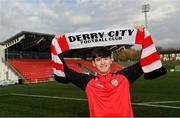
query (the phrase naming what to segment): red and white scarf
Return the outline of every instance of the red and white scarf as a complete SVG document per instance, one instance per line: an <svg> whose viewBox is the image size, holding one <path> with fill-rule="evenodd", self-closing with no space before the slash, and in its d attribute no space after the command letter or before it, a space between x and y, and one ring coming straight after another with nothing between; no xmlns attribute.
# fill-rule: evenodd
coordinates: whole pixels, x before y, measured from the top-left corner
<svg viewBox="0 0 180 118"><path fill-rule="evenodd" d="M147 30L148 29L144 29L144 31L137 31L135 41L136 44L138 44L142 45L142 50L140 62L143 72L145 73L144 76L145 79L153 79L160 76L165 74L167 71L162 65L162 63L159 56L154 43L151 36Z"/></svg>
<svg viewBox="0 0 180 118"><path fill-rule="evenodd" d="M102 30L87 32L74 33L70 33L59 36L58 35L52 40L51 51L53 70L54 74L57 76L61 77L65 77L64 68L64 66L61 60L58 55L62 54L64 52L69 50L86 48L91 47L95 47L106 46L115 45L134 44L138 44L142 45L142 52L140 61L143 72L144 71L145 75L145 79L152 79L157 77L165 73L164 70L165 72L164 68L162 71L162 64L154 44L151 37L149 33L145 28L143 32L137 30L133 28L125 28L123 29L116 29Z"/></svg>

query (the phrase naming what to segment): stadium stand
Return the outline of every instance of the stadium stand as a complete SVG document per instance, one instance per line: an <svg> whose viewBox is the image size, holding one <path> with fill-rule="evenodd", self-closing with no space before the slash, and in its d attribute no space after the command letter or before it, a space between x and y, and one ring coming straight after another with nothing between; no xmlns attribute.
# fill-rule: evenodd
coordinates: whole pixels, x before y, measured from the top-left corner
<svg viewBox="0 0 180 118"><path fill-rule="evenodd" d="M43 81L48 81L50 77L51 79L52 77L51 78L52 74L52 68L50 60L44 60L22 59L11 59L9 60L9 64L11 64L16 70L17 71L25 78L26 78L27 81L25 82L31 83L35 83Z"/></svg>
<svg viewBox="0 0 180 118"><path fill-rule="evenodd" d="M30 83L45 82L53 79L52 71L50 49L51 51L51 42L54 37L55 36L51 34L32 32L26 31L22 31L11 37L3 42L0 43L0 49L1 53L0 64L2 68L0 70L0 83L4 82L9 83L9 82L11 78L11 83L17 83L17 81L20 83ZM65 60L70 68L79 72L95 74L96 69L95 69L92 64L90 59L89 61L89 55L93 48L88 48L84 49L71 51L69 51L63 55L68 59L65 59ZM123 47L128 48L129 48L133 45L127 45L125 46L119 45L115 46L107 46L106 48L110 49L112 51L117 50ZM123 68L119 65L113 62L112 71L114 71L119 70Z"/></svg>
<svg viewBox="0 0 180 118"><path fill-rule="evenodd" d="M37 60L33 59L9 59L9 64L17 71L26 79L25 83L35 83L48 81L53 78L53 74L52 69L51 60L46 59L42 60L42 59ZM91 62L91 61L79 59L67 59L65 60L68 65L68 67L78 72L85 73L89 73L89 71L93 72L97 71L96 70L93 66ZM112 71L116 71L121 69L121 68L118 64L114 63L113 62ZM82 66L79 66L80 65ZM84 69L85 68L87 69Z"/></svg>

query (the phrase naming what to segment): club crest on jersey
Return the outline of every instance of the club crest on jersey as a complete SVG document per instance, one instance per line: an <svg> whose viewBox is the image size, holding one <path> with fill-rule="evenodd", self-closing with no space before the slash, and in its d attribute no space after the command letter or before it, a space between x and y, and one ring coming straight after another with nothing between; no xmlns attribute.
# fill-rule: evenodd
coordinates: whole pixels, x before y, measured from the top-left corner
<svg viewBox="0 0 180 118"><path fill-rule="evenodd" d="M118 80L117 79L113 79L111 82L112 85L114 86L118 86Z"/></svg>

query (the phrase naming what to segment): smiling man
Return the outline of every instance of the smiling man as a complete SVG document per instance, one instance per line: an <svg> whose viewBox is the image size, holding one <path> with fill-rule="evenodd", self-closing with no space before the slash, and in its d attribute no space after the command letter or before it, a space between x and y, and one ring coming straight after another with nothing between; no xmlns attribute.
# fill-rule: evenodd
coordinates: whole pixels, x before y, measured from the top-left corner
<svg viewBox="0 0 180 118"><path fill-rule="evenodd" d="M130 95L130 84L131 84L140 77L143 73L139 62L131 66L121 70L114 73L111 70L112 60L110 51L104 47L93 48L95 49L92 52L92 64L96 67L97 71L97 75L95 76L76 72L76 71L69 69L67 65L65 63L62 56L60 55L59 55L64 65L64 71L66 76L68 80L83 90L84 90L87 96L88 100L90 116L93 117L133 117L133 113L131 104Z"/></svg>
<svg viewBox="0 0 180 118"><path fill-rule="evenodd" d="M134 117L131 103L130 94L130 85L136 80L144 73L144 79L154 79L162 75L166 74L166 69L162 65L150 35L145 31L144 26L136 26L137 31L136 38L136 43L141 44L143 48L141 57L140 61L133 65L123 69L116 72L112 72L111 67L113 61L111 55L111 51L104 47L97 47L93 49L92 54L92 63L94 67L96 67L97 71L96 75L87 74L79 73L69 68L66 64L63 58L63 54L58 53L59 59L55 60L61 60L59 67L62 71L59 71L64 74L65 77L55 75L56 80L62 83L67 83L71 82L78 87L85 91L88 100L90 116L93 117ZM64 42L63 38L62 39Z"/></svg>
<svg viewBox="0 0 180 118"><path fill-rule="evenodd" d="M108 73L110 71L111 63L112 65L111 53L110 51L104 48L95 48L92 52L92 56L93 60L92 62L93 66L95 66L99 72L100 73L104 75Z"/></svg>

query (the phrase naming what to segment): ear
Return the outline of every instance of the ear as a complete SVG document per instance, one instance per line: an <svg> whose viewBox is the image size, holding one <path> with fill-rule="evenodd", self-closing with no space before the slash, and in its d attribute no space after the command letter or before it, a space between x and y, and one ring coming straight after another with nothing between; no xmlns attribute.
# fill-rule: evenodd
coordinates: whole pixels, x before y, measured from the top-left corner
<svg viewBox="0 0 180 118"><path fill-rule="evenodd" d="M92 61L92 64L95 68L96 66L96 65L94 61Z"/></svg>

